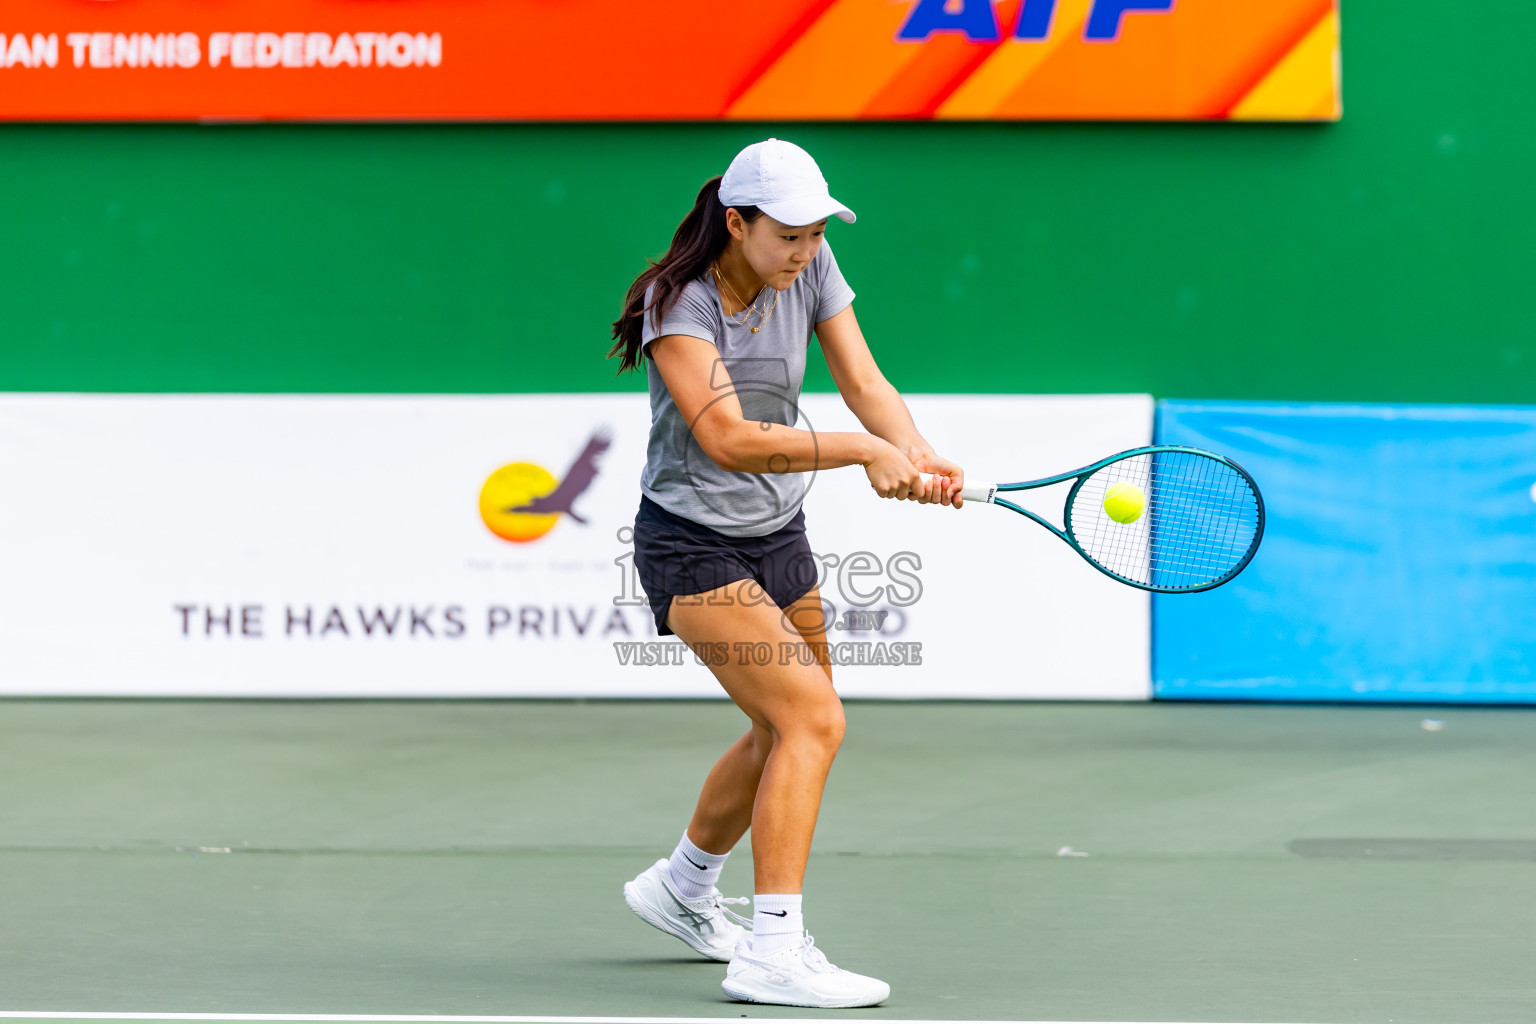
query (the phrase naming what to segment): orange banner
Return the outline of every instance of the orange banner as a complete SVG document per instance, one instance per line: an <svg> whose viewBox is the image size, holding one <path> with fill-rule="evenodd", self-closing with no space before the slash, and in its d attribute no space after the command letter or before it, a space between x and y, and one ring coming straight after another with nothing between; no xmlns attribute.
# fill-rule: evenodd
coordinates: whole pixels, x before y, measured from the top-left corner
<svg viewBox="0 0 1536 1024"><path fill-rule="evenodd" d="M1340 116L1338 0L707 0L635 3L630 0L6 0L0 7L0 120L348 119L647 120L1072 119L1336 119Z"/></svg>

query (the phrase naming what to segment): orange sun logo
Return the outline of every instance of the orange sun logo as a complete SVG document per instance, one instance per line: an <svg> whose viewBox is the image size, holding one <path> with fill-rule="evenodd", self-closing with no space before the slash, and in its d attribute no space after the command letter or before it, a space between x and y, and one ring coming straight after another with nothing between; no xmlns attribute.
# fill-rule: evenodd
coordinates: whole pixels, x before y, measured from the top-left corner
<svg viewBox="0 0 1536 1024"><path fill-rule="evenodd" d="M526 543L539 539L552 530L563 514L583 524L587 521L572 509L572 504L590 485L597 475L597 459L612 443L606 432L600 431L591 437L562 480L557 480L545 467L529 462L514 462L497 469L483 484L479 497L479 512L486 526L494 535L509 542Z"/></svg>

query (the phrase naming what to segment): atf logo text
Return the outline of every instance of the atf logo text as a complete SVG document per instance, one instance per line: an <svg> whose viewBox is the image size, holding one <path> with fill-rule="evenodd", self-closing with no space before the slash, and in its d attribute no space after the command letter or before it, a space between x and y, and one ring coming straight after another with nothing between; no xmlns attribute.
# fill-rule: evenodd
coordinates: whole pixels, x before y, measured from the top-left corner
<svg viewBox="0 0 1536 1024"><path fill-rule="evenodd" d="M998 4L993 0L918 0L896 37L898 41L921 42L940 32L959 33L974 42L998 42L1006 35L1014 40L1043 41L1049 37L1058 0L1022 0L1013 24L1005 25L998 9L1009 10L1015 5L1008 3ZM1084 40L1110 42L1118 38L1123 17L1130 12L1168 13L1173 9L1174 0L1093 0L1083 31Z"/></svg>

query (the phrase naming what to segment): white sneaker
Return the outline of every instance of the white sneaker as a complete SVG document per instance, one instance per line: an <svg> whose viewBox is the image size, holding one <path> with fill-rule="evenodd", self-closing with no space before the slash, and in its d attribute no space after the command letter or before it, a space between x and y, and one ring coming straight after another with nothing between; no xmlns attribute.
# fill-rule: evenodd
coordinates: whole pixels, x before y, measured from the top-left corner
<svg viewBox="0 0 1536 1024"><path fill-rule="evenodd" d="M680 939L701 955L719 962L731 961L736 944L749 932L750 922L726 908L723 904L749 904L749 898L723 898L717 889L703 897L692 899L684 898L672 884L668 860L662 858L623 887L624 901L636 915L655 927Z"/></svg>
<svg viewBox="0 0 1536 1024"><path fill-rule="evenodd" d="M815 947L813 938L807 934L800 943L764 956L753 955L746 941L738 946L730 962L722 988L727 995L738 1001L803 1007L834 1008L873 1006L889 997L890 988L887 983L838 968L828 962L824 954Z"/></svg>

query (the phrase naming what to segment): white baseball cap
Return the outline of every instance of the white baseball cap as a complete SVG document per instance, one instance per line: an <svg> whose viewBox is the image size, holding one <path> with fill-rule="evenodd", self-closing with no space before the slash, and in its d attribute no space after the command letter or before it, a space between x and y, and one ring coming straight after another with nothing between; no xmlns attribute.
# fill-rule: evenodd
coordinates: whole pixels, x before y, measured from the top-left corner
<svg viewBox="0 0 1536 1024"><path fill-rule="evenodd" d="M774 219L791 226L810 225L834 215L851 224L857 219L853 212L830 195L828 186L813 158L802 148L786 141L771 138L746 147L734 158L720 183L719 200L724 207L755 206Z"/></svg>

